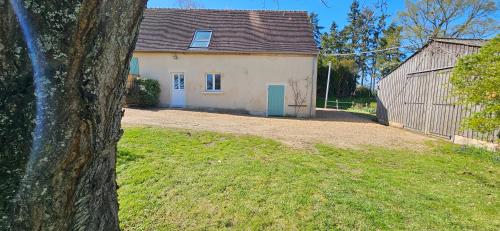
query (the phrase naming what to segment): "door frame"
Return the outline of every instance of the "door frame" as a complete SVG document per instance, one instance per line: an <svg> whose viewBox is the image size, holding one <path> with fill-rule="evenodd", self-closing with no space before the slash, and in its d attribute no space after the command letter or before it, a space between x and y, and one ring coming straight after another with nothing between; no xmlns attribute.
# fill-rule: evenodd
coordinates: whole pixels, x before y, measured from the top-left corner
<svg viewBox="0 0 500 231"><path fill-rule="evenodd" d="M403 114L404 112L403 123L403 127L411 130L425 134L429 134L431 120L432 114L432 102L434 94L435 89L433 84L436 79L435 73L432 71L423 71L425 72L412 73L406 74L405 80ZM409 120L413 119L412 123L418 123L418 121L414 121L416 116L409 118L410 112L414 112L416 103L422 105L422 114L420 118L421 127L417 127L419 126L414 124L408 125L410 124ZM406 98L412 93L416 93L411 95L411 101L414 101L414 99L420 99L421 102L415 103L416 102L408 103ZM416 83L408 81L411 79L416 79Z"/></svg>
<svg viewBox="0 0 500 231"><path fill-rule="evenodd" d="M175 72L170 72L171 79L170 84L171 82L170 93L170 107L185 108L186 106L186 96L185 92L186 84L186 77L185 72L177 71ZM182 105L173 106L173 93L175 84L174 81L175 74L182 74L184 79L184 88L182 89L184 93L184 99L182 103Z"/></svg>
<svg viewBox="0 0 500 231"><path fill-rule="evenodd" d="M285 83L266 83L266 117L269 117L268 113L269 109L269 86L272 85L280 85L284 87L283 102L283 113L282 117L284 117L286 113L286 89L287 87Z"/></svg>

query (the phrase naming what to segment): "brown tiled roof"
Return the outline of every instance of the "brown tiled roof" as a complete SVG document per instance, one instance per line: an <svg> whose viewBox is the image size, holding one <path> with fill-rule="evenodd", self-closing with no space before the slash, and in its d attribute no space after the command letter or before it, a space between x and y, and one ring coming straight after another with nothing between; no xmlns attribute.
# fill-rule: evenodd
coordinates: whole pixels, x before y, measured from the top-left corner
<svg viewBox="0 0 500 231"><path fill-rule="evenodd" d="M140 28L138 41L136 45L136 51L150 51L159 52L166 51L199 52L201 49L189 49L195 30L200 29L212 30L212 38L208 49L201 50L205 52L237 52L260 53L293 53L316 54L318 50L313 39L312 30L307 12L301 11L270 11L248 10L208 10L194 9L190 10L180 9L146 9Z"/></svg>

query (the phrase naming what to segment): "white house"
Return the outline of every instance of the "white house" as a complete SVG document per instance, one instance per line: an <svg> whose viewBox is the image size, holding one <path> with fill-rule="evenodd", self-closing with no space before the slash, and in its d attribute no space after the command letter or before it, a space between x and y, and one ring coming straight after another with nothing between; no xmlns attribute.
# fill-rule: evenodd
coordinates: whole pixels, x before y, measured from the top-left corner
<svg viewBox="0 0 500 231"><path fill-rule="evenodd" d="M212 10L158 9L147 9L144 14L131 66L131 73L146 78L159 80L161 87L160 107L181 107L206 110L237 111L255 115L272 116L292 116L309 117L315 115L315 96L317 75L316 71L318 50L312 35L312 30L307 12L297 11Z"/></svg>

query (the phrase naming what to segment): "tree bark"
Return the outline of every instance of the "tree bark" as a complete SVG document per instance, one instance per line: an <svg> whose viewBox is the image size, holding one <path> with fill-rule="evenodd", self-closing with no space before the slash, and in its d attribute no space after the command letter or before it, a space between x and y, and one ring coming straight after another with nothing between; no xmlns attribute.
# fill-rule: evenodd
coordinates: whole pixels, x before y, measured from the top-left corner
<svg viewBox="0 0 500 231"><path fill-rule="evenodd" d="M9 0L0 0L0 182L1 197L0 226L10 230L119 230L115 167L116 144L122 133L120 125L128 66L137 37L138 27L147 0L20 0L25 7L38 44L43 54L47 89L46 118L41 136L41 148L39 153L30 154L35 115L35 99L33 83L33 71L25 39L22 35L20 26Z"/></svg>

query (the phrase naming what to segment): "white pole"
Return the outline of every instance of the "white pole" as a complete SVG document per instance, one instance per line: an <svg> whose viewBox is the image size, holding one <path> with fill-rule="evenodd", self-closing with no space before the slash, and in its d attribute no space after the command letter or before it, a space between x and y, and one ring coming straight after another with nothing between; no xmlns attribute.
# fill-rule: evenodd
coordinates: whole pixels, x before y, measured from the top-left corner
<svg viewBox="0 0 500 231"><path fill-rule="evenodd" d="M326 91L325 98L324 108L326 109L327 107L328 99L329 85L330 81L331 67L331 60L328 64L328 70L327 85Z"/></svg>

